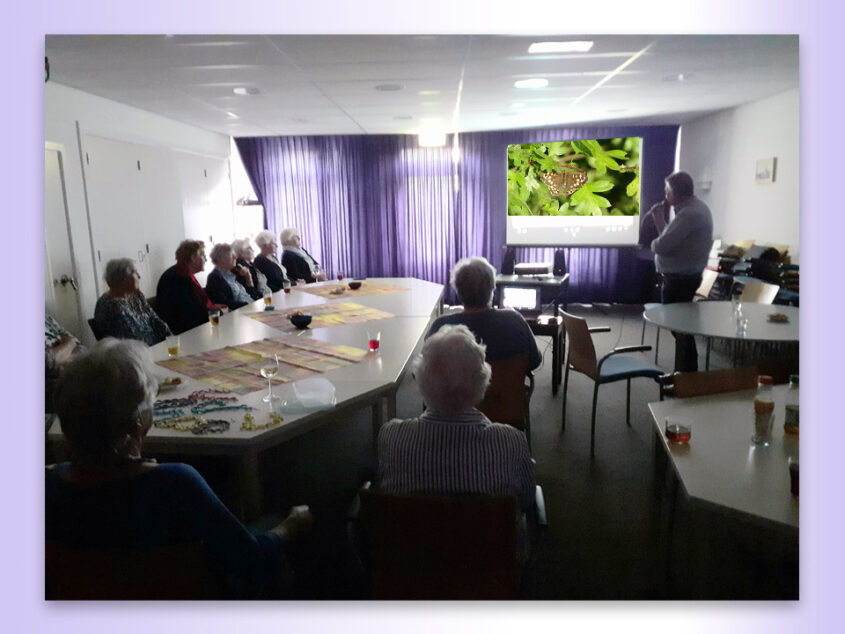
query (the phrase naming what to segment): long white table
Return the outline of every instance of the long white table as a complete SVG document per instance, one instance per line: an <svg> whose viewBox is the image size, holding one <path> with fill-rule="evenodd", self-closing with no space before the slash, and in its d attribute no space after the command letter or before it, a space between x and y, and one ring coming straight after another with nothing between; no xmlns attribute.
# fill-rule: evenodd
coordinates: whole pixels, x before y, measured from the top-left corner
<svg viewBox="0 0 845 634"><path fill-rule="evenodd" d="M742 335L738 334L731 302L721 301L701 301L684 303L662 304L644 311L643 315L646 320L658 327L693 335L699 335L710 338L740 339L752 341L773 341L790 342L799 340L799 307L743 302L742 306L743 316L749 320L746 333ZM776 313L786 314L789 320L785 323L768 322L768 315Z"/></svg>
<svg viewBox="0 0 845 634"><path fill-rule="evenodd" d="M743 391L650 403L655 433L686 495L695 500L755 519L774 523L797 531L799 520L799 501L790 494L790 479L787 462L789 457L798 457L799 442L797 436L785 434L783 429L786 386L775 386L775 415L771 444L765 447L752 444L754 390ZM690 444L678 444L667 441L664 432L664 421L668 415L678 416L691 420L693 424Z"/></svg>
<svg viewBox="0 0 845 634"><path fill-rule="evenodd" d="M360 362L322 374L335 386L337 402L335 409L282 414L284 421L279 425L263 430L251 432L239 430L244 411L212 413L207 417L230 420L230 429L224 433L200 435L153 427L145 440L145 448L151 453L167 453L232 456L238 463L241 513L247 519L255 517L261 510L261 496L258 473L258 453L327 423L340 412L372 407L374 439L385 416L383 406L386 400L388 417L395 414L395 394L409 366L414 351L427 331L431 318L440 312L444 286L410 278L372 278L370 282L403 287L409 289L383 294L359 295L351 291L336 299L326 299L295 288L288 294L279 291L272 296L277 310L345 302L351 302L391 313L393 317L361 323L302 330L288 335L367 349L367 331L378 330L382 333L379 353L370 353ZM267 338L280 337L283 333L252 318L247 314L264 310L263 299L223 315L217 328L204 324L180 335L180 355L184 356ZM268 423L270 411L278 411L280 404L294 397L293 384L274 383L273 392L281 398L271 406L261 400L267 388L239 397L239 402L254 407L253 415L257 424ZM161 394L160 398L179 398L210 386L189 377L181 376L183 383L176 389ZM155 361L168 359L166 342L150 348ZM59 421L50 430L51 439L62 440ZM326 286L339 283L330 281L311 286ZM174 375L162 368L161 375Z"/></svg>

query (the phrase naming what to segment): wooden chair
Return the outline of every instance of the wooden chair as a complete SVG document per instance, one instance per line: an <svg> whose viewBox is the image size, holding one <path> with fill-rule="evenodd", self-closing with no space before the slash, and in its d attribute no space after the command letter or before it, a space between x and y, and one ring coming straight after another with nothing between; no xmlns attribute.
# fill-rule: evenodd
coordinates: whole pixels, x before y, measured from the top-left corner
<svg viewBox="0 0 845 634"><path fill-rule="evenodd" d="M517 556L516 499L511 496L450 496L396 495L365 488L360 491L360 525L372 596L376 599L443 600L518 599L520 568Z"/></svg>
<svg viewBox="0 0 845 634"><path fill-rule="evenodd" d="M661 385L661 401L665 396L681 398L685 398L751 389L757 387L758 367L746 367L737 369L727 369L701 372L675 373L662 376L659 381Z"/></svg>
<svg viewBox="0 0 845 634"><path fill-rule="evenodd" d="M595 332L609 332L611 328L605 327L589 328L583 318L563 312L564 322L569 340L569 348L565 368L562 411L562 430L565 430L566 403L569 373L571 369L586 375L594 381L591 423L591 444L590 455L594 457L596 411L598 391L601 384L613 382L624 379L627 383L626 424L630 427L630 383L632 378L645 377L656 379L664 372L658 367L640 359L620 355L651 350L651 346L641 345L615 348L600 359L597 358L591 334Z"/></svg>
<svg viewBox="0 0 845 634"><path fill-rule="evenodd" d="M780 289L777 285L764 282L745 282L740 297L740 301L745 302L768 304L772 304L777 294Z"/></svg>
<svg viewBox="0 0 845 634"><path fill-rule="evenodd" d="M45 549L46 579L46 598L64 600L180 600L222 598L209 564L204 545L199 543L139 550L102 550L69 548L47 540Z"/></svg>
<svg viewBox="0 0 845 634"><path fill-rule="evenodd" d="M530 400L534 387L534 379L528 368L528 355L521 354L502 360L490 362L492 370L491 381L484 398L476 407L492 421L511 425L523 431L526 435L529 447L531 447L530 418Z"/></svg>

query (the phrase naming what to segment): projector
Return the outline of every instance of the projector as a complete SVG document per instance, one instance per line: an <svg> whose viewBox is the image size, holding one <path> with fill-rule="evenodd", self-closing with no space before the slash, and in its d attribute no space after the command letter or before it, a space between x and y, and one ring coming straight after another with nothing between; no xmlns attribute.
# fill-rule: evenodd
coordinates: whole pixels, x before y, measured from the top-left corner
<svg viewBox="0 0 845 634"><path fill-rule="evenodd" d="M514 266L514 274L519 276L542 275L550 275L552 271L552 263L519 263Z"/></svg>

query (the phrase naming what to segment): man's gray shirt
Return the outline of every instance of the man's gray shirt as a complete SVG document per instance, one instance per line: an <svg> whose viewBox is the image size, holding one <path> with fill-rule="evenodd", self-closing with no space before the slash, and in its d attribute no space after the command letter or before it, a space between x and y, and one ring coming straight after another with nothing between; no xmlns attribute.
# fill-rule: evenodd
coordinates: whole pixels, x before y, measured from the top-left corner
<svg viewBox="0 0 845 634"><path fill-rule="evenodd" d="M682 205L676 208L676 216L664 229L660 235L651 242L651 249L654 254L657 271L663 273L693 275L701 273L706 267L713 240L713 224L710 209L694 195Z"/></svg>

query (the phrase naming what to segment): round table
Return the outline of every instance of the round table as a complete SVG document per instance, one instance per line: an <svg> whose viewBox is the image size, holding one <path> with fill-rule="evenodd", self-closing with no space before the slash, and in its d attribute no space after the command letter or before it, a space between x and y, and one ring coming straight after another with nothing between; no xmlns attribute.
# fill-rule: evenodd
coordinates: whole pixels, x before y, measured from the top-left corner
<svg viewBox="0 0 845 634"><path fill-rule="evenodd" d="M763 342L797 342L799 338L799 307L745 302L741 304L743 316L749 320L744 336L738 333L731 302L725 301L702 301L696 302L665 304L648 309L643 314L644 319L658 327L687 334L704 336L708 339L706 368L709 367L710 339L715 338ZM787 315L789 321L781 323L768 321L768 315L778 313Z"/></svg>

